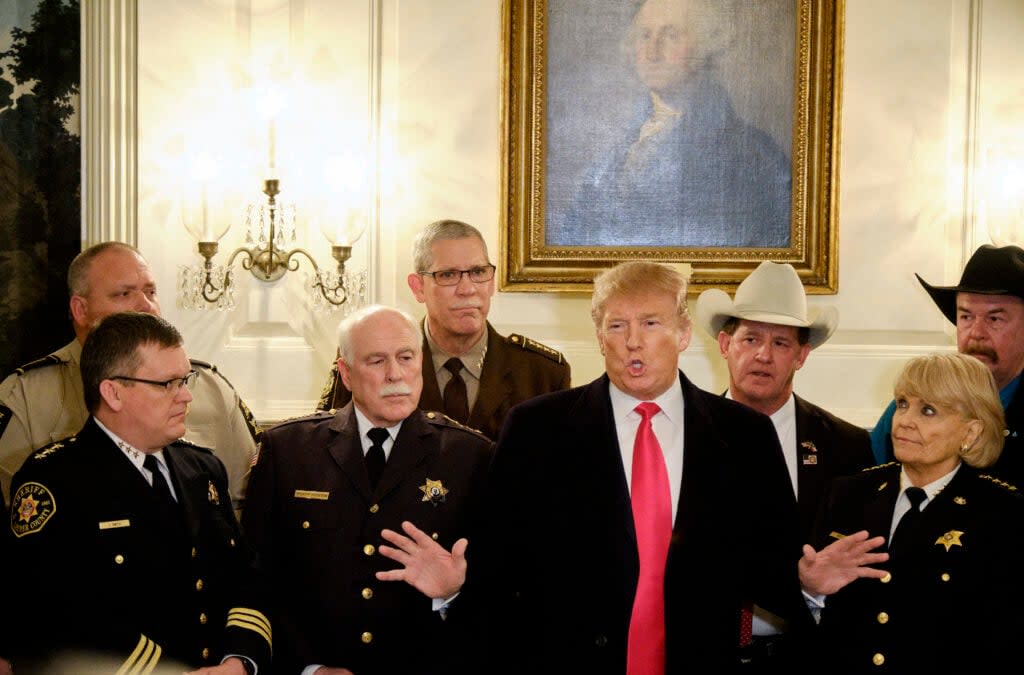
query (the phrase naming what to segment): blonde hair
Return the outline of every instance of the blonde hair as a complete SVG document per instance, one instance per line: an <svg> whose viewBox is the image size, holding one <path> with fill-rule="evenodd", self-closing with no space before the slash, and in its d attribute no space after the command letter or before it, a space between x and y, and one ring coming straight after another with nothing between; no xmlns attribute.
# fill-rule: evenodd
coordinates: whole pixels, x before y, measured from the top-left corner
<svg viewBox="0 0 1024 675"><path fill-rule="evenodd" d="M1003 450L1005 423L1004 413L992 373L984 364L973 357L956 352L933 353L911 359L903 368L894 385L895 398L914 396L944 407L956 410L968 420L978 420L982 425L982 431L971 447L961 452L962 460L969 465L980 468L990 466L996 462Z"/></svg>
<svg viewBox="0 0 1024 675"><path fill-rule="evenodd" d="M607 303L613 297L645 293L662 293L676 298L677 314L680 327L685 327L689 322L687 303L687 280L680 272L666 265L643 261L635 261L621 263L600 273L594 280L594 289L592 297L591 316L596 329L600 330Z"/></svg>

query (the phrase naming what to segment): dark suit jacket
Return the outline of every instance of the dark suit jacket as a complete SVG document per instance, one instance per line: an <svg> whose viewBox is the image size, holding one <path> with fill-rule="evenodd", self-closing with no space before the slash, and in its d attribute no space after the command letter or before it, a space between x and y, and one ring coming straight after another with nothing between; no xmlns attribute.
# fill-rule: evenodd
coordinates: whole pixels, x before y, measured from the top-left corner
<svg viewBox="0 0 1024 675"><path fill-rule="evenodd" d="M471 536L472 517L476 516L493 444L486 438L435 413L416 412L404 421L376 490L371 490L352 404L333 414L323 413L288 421L265 431L260 457L251 474L242 524L270 571L274 593L272 614L275 630L274 672L294 674L311 664L348 668L361 675L392 673L458 673L458 630L432 609L431 600L404 582L377 582L373 573L400 566L376 552L384 527L401 532L401 522L408 519L448 549L462 536ZM432 500L427 494L434 480L445 493Z"/></svg>
<svg viewBox="0 0 1024 675"><path fill-rule="evenodd" d="M1024 487L1024 382L1019 386L1013 398L1005 410L1007 432L1002 453L994 466L988 472L1018 487Z"/></svg>
<svg viewBox="0 0 1024 675"><path fill-rule="evenodd" d="M540 397L512 409L497 446L490 487L486 537L477 539L477 556L471 560L465 598L489 612L489 663L480 672L580 673L618 675L625 671L628 628L639 568L630 500L613 419L607 375L588 385ZM745 596L803 628L811 622L800 592L796 564L800 553L795 502L790 491L777 488L788 481L775 432L767 416L697 388L680 372L685 405L683 482L666 569L667 673L728 673L736 664L740 607Z"/></svg>
<svg viewBox="0 0 1024 675"><path fill-rule="evenodd" d="M25 463L12 484L11 555L31 566L31 583L11 585L19 601L11 604L35 619L12 622L17 671L60 672L60 667L39 662L64 650L83 651L110 659L127 670L148 666L169 667L168 662L193 667L218 664L226 653L252 657L261 672L270 667L271 633L258 596L253 559L235 520L224 466L210 451L179 441L163 449L172 476L181 512L172 515L161 509L150 484L91 417L79 434L35 452Z"/></svg>
<svg viewBox="0 0 1024 675"><path fill-rule="evenodd" d="M1003 664L1015 662L1024 621L1021 610L1024 593L1024 498L1003 484L979 476L979 471L963 464L954 478L921 513L922 523L910 545L910 553L878 566L891 572L890 580L860 579L827 599L820 625L824 640L822 647L826 673L1004 672ZM888 537L895 503L900 491L900 464L890 463L834 482L825 503L817 537L819 548L839 536L865 529L871 534ZM874 664L878 654L885 660L881 666Z"/></svg>
<svg viewBox="0 0 1024 675"><path fill-rule="evenodd" d="M521 335L502 336L488 323L488 345L481 374L480 389L466 425L495 440L505 418L512 406L541 394L566 389L570 386L570 366L561 353ZM431 351L425 338L423 344L423 389L419 405L422 410L443 411L443 399L433 367ZM346 405L351 400L351 394L344 386L334 364L318 405L319 410L337 409Z"/></svg>
<svg viewBox="0 0 1024 675"><path fill-rule="evenodd" d="M795 395L796 415L798 500L803 541L809 543L820 505L830 481L836 477L854 474L875 464L868 432L835 416Z"/></svg>

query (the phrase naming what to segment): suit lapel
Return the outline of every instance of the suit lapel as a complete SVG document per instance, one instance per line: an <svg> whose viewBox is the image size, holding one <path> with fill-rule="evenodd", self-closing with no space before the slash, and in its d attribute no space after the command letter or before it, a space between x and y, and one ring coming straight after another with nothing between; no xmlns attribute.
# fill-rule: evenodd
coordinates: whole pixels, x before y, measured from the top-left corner
<svg viewBox="0 0 1024 675"><path fill-rule="evenodd" d="M422 346L422 372L423 386L418 407L422 410L444 411L442 394L439 387L432 357L432 353L425 336ZM425 328L422 321L421 324L425 334Z"/></svg>
<svg viewBox="0 0 1024 675"><path fill-rule="evenodd" d="M373 494L375 500L379 500L397 488L413 469L436 451L438 444L438 433L422 419L422 412L416 411L405 420L392 447L379 484Z"/></svg>
<svg viewBox="0 0 1024 675"><path fill-rule="evenodd" d="M337 434L328 445L327 450L355 490L367 502L371 501L372 495L356 418L353 402L349 402L345 407L335 413L334 419L329 423L329 428Z"/></svg>
<svg viewBox="0 0 1024 675"><path fill-rule="evenodd" d="M878 470L878 475L868 483L869 493L865 495L863 510L865 527L871 536L884 536L888 542L894 507L900 491L900 465L895 465L888 470ZM853 534L845 531L844 535Z"/></svg>
<svg viewBox="0 0 1024 675"><path fill-rule="evenodd" d="M504 402L510 399L511 395L507 369L507 356L509 348L504 339L487 323L488 334L487 351L484 359L476 401L468 422L469 426L479 429L486 428Z"/></svg>
<svg viewBox="0 0 1024 675"><path fill-rule="evenodd" d="M169 447L164 449L163 455L173 478L180 505L184 512L184 517L189 536L194 539L198 537L200 525L200 515L202 511L202 501L208 499L210 484L209 476L205 474L201 476L179 457L177 449ZM223 498L229 498L226 494Z"/></svg>
<svg viewBox="0 0 1024 675"><path fill-rule="evenodd" d="M805 495L821 494L824 471L820 463L824 460L818 449L827 447L828 441L823 436L824 429L822 420L815 412L811 410L800 397L795 396L796 451L798 494Z"/></svg>

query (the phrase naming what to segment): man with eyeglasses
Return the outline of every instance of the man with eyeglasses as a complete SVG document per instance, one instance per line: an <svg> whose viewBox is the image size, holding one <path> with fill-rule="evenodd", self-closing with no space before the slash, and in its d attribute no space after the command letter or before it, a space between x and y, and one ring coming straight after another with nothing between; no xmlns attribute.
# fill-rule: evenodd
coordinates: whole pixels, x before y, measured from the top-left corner
<svg viewBox="0 0 1024 675"><path fill-rule="evenodd" d="M413 249L415 271L407 277L408 284L417 301L426 305L423 352L423 390L420 401L420 409L442 411L451 418L496 439L510 407L541 394L567 389L570 384L570 366L560 352L520 334L500 335L487 320L491 299L495 291L494 279L495 267L489 260L486 245L480 232L469 224L453 220L439 220L427 226L415 239ZM350 399L350 394L341 382L335 365L318 406L320 410L343 407Z"/></svg>
<svg viewBox="0 0 1024 675"><path fill-rule="evenodd" d="M80 356L83 390L89 417L77 434L50 444L33 453L14 477L8 536L11 558L31 564L33 583L13 584L11 604L29 620L11 621L7 634L16 672L175 672L200 667L205 674L248 675L269 670L272 634L265 610L254 555L245 543L228 495L228 478L223 463L209 451L182 439L197 376L183 348L181 334L162 318L142 312L118 312L105 317L87 336Z"/></svg>
<svg viewBox="0 0 1024 675"><path fill-rule="evenodd" d="M83 395L80 365L81 346L95 323L113 312L132 310L161 315L154 276L144 258L134 247L118 242L105 242L85 249L71 263L68 270L69 310L76 338L58 351L20 368L0 383L0 483L4 496L9 498L11 478L28 456L37 448L75 433L88 417ZM190 362L197 374L185 437L198 445L211 448L228 470L230 496L236 509L241 509L247 475L254 457L259 430L248 408L228 380L211 364L194 359Z"/></svg>

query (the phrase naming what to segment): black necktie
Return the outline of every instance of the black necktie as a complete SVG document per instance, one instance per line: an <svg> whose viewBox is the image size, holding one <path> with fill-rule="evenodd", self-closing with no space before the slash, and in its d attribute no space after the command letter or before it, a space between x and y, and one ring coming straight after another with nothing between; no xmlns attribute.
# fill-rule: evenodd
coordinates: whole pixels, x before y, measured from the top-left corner
<svg viewBox="0 0 1024 675"><path fill-rule="evenodd" d="M156 457L148 453L145 457L143 466L152 473L152 487L159 497L167 504L177 504L162 473L159 467L159 463Z"/></svg>
<svg viewBox="0 0 1024 675"><path fill-rule="evenodd" d="M366 465L370 481L371 487L376 488L384 469L386 461L383 444L389 435L387 429L375 427L369 430L367 435L373 443L365 456Z"/></svg>
<svg viewBox="0 0 1024 675"><path fill-rule="evenodd" d="M919 526L922 515L920 506L926 497L925 491L918 487L909 487L904 491L912 506L902 517L898 523L889 546L890 553L898 557L897 551L901 548L905 550L908 545L912 546L913 535Z"/></svg>
<svg viewBox="0 0 1024 675"><path fill-rule="evenodd" d="M444 403L444 411L447 416L462 423L468 422L469 413L468 406L468 398L466 385L460 374L463 364L459 358L451 358L443 365L451 374L451 378L447 384L443 393Z"/></svg>

